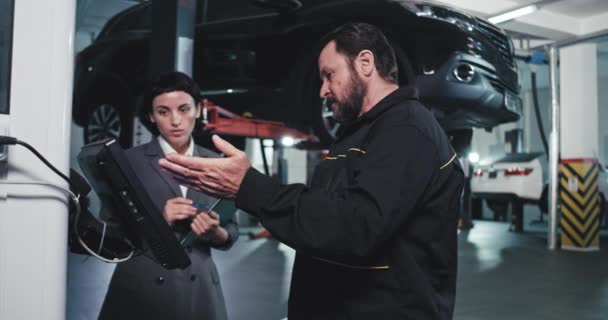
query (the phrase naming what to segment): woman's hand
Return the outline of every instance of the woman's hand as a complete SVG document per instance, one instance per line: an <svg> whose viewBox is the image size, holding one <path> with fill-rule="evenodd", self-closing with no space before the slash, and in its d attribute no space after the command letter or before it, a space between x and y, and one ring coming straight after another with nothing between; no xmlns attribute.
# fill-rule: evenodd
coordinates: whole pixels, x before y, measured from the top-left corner
<svg viewBox="0 0 608 320"><path fill-rule="evenodd" d="M199 236L204 234L208 234L212 242L218 245L224 244L228 239L228 234L226 230L220 226L220 217L216 212L212 211L208 213L202 212L195 217L191 224L191 228L193 232Z"/></svg>
<svg viewBox="0 0 608 320"><path fill-rule="evenodd" d="M169 225L173 225L174 221L187 219L196 215L197 209L192 206L192 200L185 198L181 197L178 197L167 200L163 212L163 216Z"/></svg>

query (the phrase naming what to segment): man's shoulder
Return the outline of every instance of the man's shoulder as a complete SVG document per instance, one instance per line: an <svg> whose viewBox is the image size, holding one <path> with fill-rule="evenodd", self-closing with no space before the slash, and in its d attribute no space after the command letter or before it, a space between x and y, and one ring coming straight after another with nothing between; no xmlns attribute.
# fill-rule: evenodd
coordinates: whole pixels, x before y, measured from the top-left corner
<svg viewBox="0 0 608 320"><path fill-rule="evenodd" d="M403 125L416 127L418 128L433 127L439 124L430 110L417 99L407 99L409 100L404 100L397 103L380 117L385 121L397 123Z"/></svg>
<svg viewBox="0 0 608 320"><path fill-rule="evenodd" d="M391 127L400 126L414 128L438 149L443 150L442 153L451 153L451 147L445 131L441 126L431 111L419 101L415 99L408 99L400 102L383 115L386 127Z"/></svg>

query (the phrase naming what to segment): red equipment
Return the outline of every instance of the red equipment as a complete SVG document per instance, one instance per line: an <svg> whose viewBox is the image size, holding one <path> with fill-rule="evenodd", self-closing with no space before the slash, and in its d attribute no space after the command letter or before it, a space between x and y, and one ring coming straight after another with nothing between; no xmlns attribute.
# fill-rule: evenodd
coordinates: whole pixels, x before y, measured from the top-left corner
<svg viewBox="0 0 608 320"><path fill-rule="evenodd" d="M295 129L286 127L284 123L280 122L246 118L233 113L221 107L204 98L202 112L205 125L204 129L214 133L237 136L262 138L263 139L275 139L287 136L297 139L313 141L318 140L315 136L303 133Z"/></svg>

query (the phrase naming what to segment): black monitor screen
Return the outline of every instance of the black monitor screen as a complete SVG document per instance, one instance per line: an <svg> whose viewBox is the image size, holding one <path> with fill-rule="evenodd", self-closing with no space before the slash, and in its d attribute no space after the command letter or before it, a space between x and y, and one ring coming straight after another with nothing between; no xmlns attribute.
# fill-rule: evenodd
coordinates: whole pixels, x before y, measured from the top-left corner
<svg viewBox="0 0 608 320"><path fill-rule="evenodd" d="M9 112L10 73L11 69L12 33L13 35L13 10L14 4L13 0L0 0L0 114L8 114Z"/></svg>
<svg viewBox="0 0 608 320"><path fill-rule="evenodd" d="M124 223L127 235L136 246L145 251L149 250L158 263L167 269L184 268L190 265L190 260L171 229L155 206L131 167L122 148L115 140L106 140L84 146L78 156L80 167L101 200L104 206L111 208L114 213L119 216Z"/></svg>

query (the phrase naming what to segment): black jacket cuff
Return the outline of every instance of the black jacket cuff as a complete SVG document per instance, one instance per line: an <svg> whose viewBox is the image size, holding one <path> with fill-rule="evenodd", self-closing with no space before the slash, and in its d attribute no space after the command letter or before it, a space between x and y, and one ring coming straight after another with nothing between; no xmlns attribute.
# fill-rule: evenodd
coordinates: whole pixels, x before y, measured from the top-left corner
<svg viewBox="0 0 608 320"><path fill-rule="evenodd" d="M236 196L235 202L237 207L255 216L258 216L261 210L271 202L274 192L279 185L279 183L274 179L261 173L251 167L247 172L242 182L239 190Z"/></svg>

